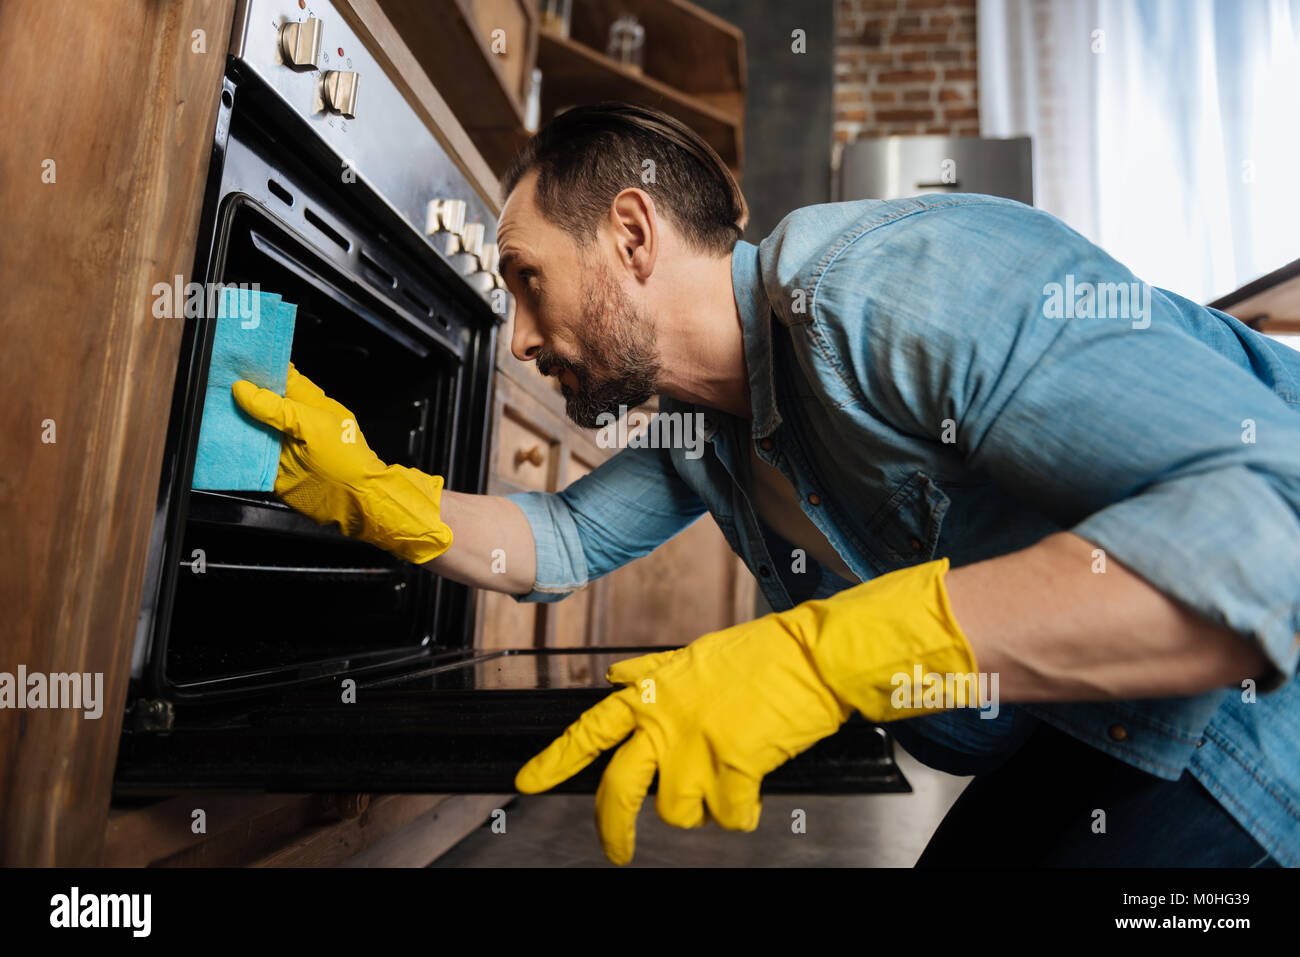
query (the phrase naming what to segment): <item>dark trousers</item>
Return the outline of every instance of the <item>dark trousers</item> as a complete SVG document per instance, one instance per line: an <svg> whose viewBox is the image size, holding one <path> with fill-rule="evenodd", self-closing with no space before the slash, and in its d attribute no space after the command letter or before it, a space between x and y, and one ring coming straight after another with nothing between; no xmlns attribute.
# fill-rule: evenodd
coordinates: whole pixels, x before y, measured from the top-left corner
<svg viewBox="0 0 1300 957"><path fill-rule="evenodd" d="M1279 866L1186 770L1177 782L1158 778L1103 753L1046 724L1040 724L1017 751L996 769L974 778L941 823L915 866L920 867L1275 867ZM1105 811L1105 833L1094 833L1095 810Z"/></svg>

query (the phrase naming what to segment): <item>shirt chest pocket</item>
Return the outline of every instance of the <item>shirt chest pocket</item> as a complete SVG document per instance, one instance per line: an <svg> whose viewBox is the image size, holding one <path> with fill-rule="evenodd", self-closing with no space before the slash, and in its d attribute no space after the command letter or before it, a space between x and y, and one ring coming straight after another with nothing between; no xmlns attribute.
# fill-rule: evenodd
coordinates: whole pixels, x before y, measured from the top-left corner
<svg viewBox="0 0 1300 957"><path fill-rule="evenodd" d="M883 573L934 559L944 518L949 506L949 498L926 473L916 471L901 484L868 522L865 547Z"/></svg>

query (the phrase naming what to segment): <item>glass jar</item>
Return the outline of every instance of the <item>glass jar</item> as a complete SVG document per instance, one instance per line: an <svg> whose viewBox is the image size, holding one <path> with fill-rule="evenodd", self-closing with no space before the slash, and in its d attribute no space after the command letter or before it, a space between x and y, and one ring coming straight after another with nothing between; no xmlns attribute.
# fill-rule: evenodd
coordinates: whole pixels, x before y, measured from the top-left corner
<svg viewBox="0 0 1300 957"><path fill-rule="evenodd" d="M540 14L540 28L565 38L570 37L571 10L572 0L542 0Z"/></svg>
<svg viewBox="0 0 1300 957"><path fill-rule="evenodd" d="M525 107L524 129L530 133L537 133L540 124L542 71L535 67L531 72Z"/></svg>
<svg viewBox="0 0 1300 957"><path fill-rule="evenodd" d="M642 69L645 33L644 28L633 15L623 15L616 19L610 27L607 55L627 68L639 73Z"/></svg>

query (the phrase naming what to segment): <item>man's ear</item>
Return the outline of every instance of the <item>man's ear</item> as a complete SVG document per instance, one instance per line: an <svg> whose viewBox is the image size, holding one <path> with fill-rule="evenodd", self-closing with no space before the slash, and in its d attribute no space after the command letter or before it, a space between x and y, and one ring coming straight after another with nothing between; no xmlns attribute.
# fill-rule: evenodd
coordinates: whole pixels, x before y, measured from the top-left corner
<svg viewBox="0 0 1300 957"><path fill-rule="evenodd" d="M659 234L657 214L653 198L643 190L628 187L614 198L610 208L610 224L617 243L620 263L631 272L638 281L646 280L653 272L657 256Z"/></svg>

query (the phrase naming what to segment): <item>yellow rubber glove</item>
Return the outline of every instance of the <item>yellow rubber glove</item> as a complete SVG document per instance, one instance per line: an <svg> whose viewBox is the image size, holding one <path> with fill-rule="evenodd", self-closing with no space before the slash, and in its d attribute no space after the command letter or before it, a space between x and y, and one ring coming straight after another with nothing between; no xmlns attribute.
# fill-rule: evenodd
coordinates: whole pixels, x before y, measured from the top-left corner
<svg viewBox="0 0 1300 957"><path fill-rule="evenodd" d="M453 542L452 530L439 518L443 478L400 465L386 465L368 446L352 413L295 369L290 363L284 398L243 379L232 384L233 399L251 416L283 432L279 468L274 491L279 498L323 525L336 523L344 534L366 541L413 563L423 563L445 552Z"/></svg>
<svg viewBox="0 0 1300 957"><path fill-rule="evenodd" d="M606 854L615 864L626 864L634 854L636 817L657 770L656 810L665 822L683 828L701 826L710 814L724 828L750 831L759 824L761 778L789 759L838 730L855 708L871 721L884 722L923 713L908 701L896 708L891 702L900 674L912 681L916 664L925 673L975 674L974 653L951 612L943 578L949 564L946 558L894 572L818 600L700 637L686 647L621 661L607 669L607 681L632 686L610 694L519 770L514 784L521 793L543 792L572 776L631 733L632 737L612 756L596 794L597 828Z"/></svg>

